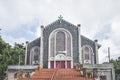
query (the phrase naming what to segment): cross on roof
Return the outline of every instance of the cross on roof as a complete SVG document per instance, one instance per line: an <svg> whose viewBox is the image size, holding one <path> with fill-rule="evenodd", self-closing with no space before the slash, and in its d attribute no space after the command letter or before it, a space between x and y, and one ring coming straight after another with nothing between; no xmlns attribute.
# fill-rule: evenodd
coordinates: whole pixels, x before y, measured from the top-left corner
<svg viewBox="0 0 120 80"><path fill-rule="evenodd" d="M61 14L58 18L61 19L63 18Z"/></svg>

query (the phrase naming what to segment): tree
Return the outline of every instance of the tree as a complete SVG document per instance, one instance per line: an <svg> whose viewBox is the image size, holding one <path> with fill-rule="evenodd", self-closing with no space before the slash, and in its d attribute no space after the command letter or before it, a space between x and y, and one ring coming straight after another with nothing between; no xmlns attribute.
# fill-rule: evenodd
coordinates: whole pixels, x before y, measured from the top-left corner
<svg viewBox="0 0 120 80"><path fill-rule="evenodd" d="M11 57L10 53L9 55L11 47L9 44L4 42L0 36L0 80L4 80L2 79L4 78L7 67L7 65L8 65L11 58Z"/></svg>
<svg viewBox="0 0 120 80"><path fill-rule="evenodd" d="M20 64L23 65L24 63L24 58L25 50L21 44L15 44L14 48L13 46L12 48L9 44L2 40L1 36L0 39L0 80L3 80L6 74L7 66L10 65L18 65L19 63L19 55L20 57Z"/></svg>
<svg viewBox="0 0 120 80"><path fill-rule="evenodd" d="M109 62L114 64L115 73L117 74L120 74L120 57L118 57L118 59L112 60L114 59L109 60L111 61Z"/></svg>
<svg viewBox="0 0 120 80"><path fill-rule="evenodd" d="M24 53L25 55L25 50L21 44L15 44L15 45L12 49L11 47L10 55L13 55L11 56L11 60L9 64L10 65L18 65L19 63L19 58L20 58L20 64L23 65L24 63L24 55L25 57ZM20 57L19 57L19 56L20 56Z"/></svg>

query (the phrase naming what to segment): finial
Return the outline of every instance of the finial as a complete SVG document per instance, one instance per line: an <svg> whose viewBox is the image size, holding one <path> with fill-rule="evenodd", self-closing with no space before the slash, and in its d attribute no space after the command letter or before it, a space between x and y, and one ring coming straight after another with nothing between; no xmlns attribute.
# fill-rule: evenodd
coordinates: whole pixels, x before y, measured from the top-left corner
<svg viewBox="0 0 120 80"><path fill-rule="evenodd" d="M96 39L93 41L98 42L98 40Z"/></svg>
<svg viewBox="0 0 120 80"><path fill-rule="evenodd" d="M44 28L43 24L42 26L41 24L41 28Z"/></svg>
<svg viewBox="0 0 120 80"><path fill-rule="evenodd" d="M61 14L58 18L61 19L63 18Z"/></svg>
<svg viewBox="0 0 120 80"><path fill-rule="evenodd" d="M79 27L81 27L81 24L76 25Z"/></svg>

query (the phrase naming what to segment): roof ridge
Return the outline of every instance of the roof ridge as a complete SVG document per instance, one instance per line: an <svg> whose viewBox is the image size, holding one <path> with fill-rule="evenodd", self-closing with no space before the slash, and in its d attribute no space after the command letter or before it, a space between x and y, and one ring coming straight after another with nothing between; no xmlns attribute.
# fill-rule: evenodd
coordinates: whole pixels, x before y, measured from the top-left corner
<svg viewBox="0 0 120 80"><path fill-rule="evenodd" d="M69 22L62 18L60 18L47 25L44 27L46 28L52 25L53 25L59 21L61 24L61 21L63 21L71 25L72 26L78 27L77 26Z"/></svg>

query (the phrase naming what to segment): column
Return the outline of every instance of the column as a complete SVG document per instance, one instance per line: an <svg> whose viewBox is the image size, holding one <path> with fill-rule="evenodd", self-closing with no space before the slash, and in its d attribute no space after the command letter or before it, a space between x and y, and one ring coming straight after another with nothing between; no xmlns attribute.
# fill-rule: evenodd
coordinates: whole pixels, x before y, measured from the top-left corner
<svg viewBox="0 0 120 80"><path fill-rule="evenodd" d="M54 70L56 67L56 61L54 59Z"/></svg>
<svg viewBox="0 0 120 80"><path fill-rule="evenodd" d="M8 72L8 80L14 80L14 73L12 72Z"/></svg>
<svg viewBox="0 0 120 80"><path fill-rule="evenodd" d="M95 44L95 49L96 57L95 55L96 59L96 64L99 64L98 51L98 40L94 40Z"/></svg>
<svg viewBox="0 0 120 80"><path fill-rule="evenodd" d="M52 68L49 66L51 66L50 61L49 59L48 64L48 68Z"/></svg>
<svg viewBox="0 0 120 80"><path fill-rule="evenodd" d="M43 34L44 26L41 26L41 37L40 44L41 42L40 47L40 64L39 64L42 69L43 67L43 48L44 50L43 45Z"/></svg>
<svg viewBox="0 0 120 80"><path fill-rule="evenodd" d="M65 61L65 67L67 70L68 65L67 67L67 58Z"/></svg>
<svg viewBox="0 0 120 80"><path fill-rule="evenodd" d="M82 60L81 57L82 59L81 54L82 54L81 51L81 28L80 30L81 25L80 24L76 25L78 26L78 44L79 56L79 60L80 64L82 64Z"/></svg>
<svg viewBox="0 0 120 80"><path fill-rule="evenodd" d="M27 63L27 53L28 41L26 41L26 46L25 57L25 66Z"/></svg>

